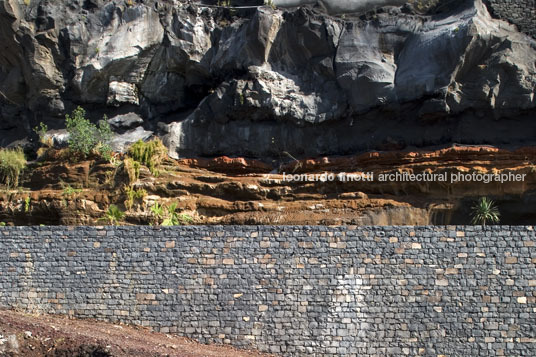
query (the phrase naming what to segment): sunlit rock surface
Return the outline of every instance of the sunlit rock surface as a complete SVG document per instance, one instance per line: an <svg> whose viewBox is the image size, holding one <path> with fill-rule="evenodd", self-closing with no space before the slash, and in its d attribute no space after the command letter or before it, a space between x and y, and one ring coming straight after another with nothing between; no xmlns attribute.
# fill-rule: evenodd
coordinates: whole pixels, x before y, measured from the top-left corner
<svg viewBox="0 0 536 357"><path fill-rule="evenodd" d="M227 155L276 157L287 151L295 156L346 154L373 149L385 150L432 146L452 143L514 145L533 144L536 76L536 41L505 22L492 18L480 0L460 1L429 14L417 13L410 4L398 1L324 1L299 7L291 1L280 1L275 9L268 6L239 9L215 7L179 1L107 2L96 0L66 2L32 1L28 6L13 0L0 1L0 41L5 47L0 53L0 142L5 145L30 135L33 127L43 120L53 129L63 128L63 116L79 105L86 108L94 120L134 113L143 119L127 127L133 139L154 133L163 137L173 157Z"/></svg>

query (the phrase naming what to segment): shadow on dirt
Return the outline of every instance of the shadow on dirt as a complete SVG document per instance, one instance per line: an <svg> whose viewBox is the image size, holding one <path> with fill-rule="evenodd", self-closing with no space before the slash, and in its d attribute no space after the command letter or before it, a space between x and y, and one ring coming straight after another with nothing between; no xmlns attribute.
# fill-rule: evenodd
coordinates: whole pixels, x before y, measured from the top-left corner
<svg viewBox="0 0 536 357"><path fill-rule="evenodd" d="M100 346L88 345L81 345L75 349L62 349L56 350L53 356L56 357L112 357L113 355L104 348Z"/></svg>

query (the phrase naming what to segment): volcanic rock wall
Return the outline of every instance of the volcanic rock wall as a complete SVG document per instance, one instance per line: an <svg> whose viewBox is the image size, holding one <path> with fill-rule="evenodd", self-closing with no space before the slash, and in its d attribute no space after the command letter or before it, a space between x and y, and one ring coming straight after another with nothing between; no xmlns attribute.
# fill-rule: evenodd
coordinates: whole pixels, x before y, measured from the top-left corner
<svg viewBox="0 0 536 357"><path fill-rule="evenodd" d="M492 11L493 15L510 22L518 26L520 30L536 38L536 0L486 0Z"/></svg>
<svg viewBox="0 0 536 357"><path fill-rule="evenodd" d="M31 227L1 228L0 236L0 306L151 326L162 332L175 333L209 343L224 343L292 356L397 356L401 355L490 356L506 355L529 356L536 354L536 332L533 325L533 316L536 305L536 235L532 227L407 227L245 226L201 226L197 227Z"/></svg>
<svg viewBox="0 0 536 357"><path fill-rule="evenodd" d="M81 104L94 122L108 115L116 133L114 149L121 150L134 141L155 135L162 137L173 157L234 155L273 159L286 151L296 157L349 154L370 150L387 150L452 144L533 145L536 76L534 40L507 23L492 18L481 0L449 1L447 9L434 14L417 13L409 5L376 8L380 5L403 5L399 0L361 2L351 1L322 1L325 6L275 9L265 6L242 9L206 6L186 1L113 1L89 0L84 2L35 0L27 4L13 0L2 0L0 4L0 43L5 43L6 50L0 53L0 146L25 144L35 151L28 138L37 136L31 130L42 121L52 129L65 128L64 116ZM332 16L328 13L346 12L336 6L370 3L355 14Z"/></svg>

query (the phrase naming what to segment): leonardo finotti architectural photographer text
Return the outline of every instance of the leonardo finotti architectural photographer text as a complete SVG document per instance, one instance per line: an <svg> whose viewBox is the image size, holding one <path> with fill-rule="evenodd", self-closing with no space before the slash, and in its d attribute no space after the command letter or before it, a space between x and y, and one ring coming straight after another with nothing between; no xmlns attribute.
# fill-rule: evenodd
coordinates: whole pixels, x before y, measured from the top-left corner
<svg viewBox="0 0 536 357"><path fill-rule="evenodd" d="M336 181L345 182L357 182L362 181L371 182L375 181L380 182L443 182L448 183L473 182L490 183L521 182L525 181L526 174L503 173L498 174L480 173L464 173L460 172L454 173L413 173L403 172L374 174L373 172L350 173L342 172L339 173L325 172L316 174L291 174L283 173L283 180L287 182L332 182Z"/></svg>

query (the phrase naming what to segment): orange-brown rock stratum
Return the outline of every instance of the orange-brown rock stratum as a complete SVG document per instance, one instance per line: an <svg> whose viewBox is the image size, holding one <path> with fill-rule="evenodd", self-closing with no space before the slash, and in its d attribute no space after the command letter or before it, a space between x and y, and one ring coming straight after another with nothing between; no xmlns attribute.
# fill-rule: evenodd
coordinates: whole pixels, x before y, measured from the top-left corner
<svg viewBox="0 0 536 357"><path fill-rule="evenodd" d="M61 151L51 151L41 160L31 163L21 179L21 189L1 191L0 200L0 220L9 224L62 224L73 225L105 223L109 206L115 203L125 214L119 224L160 224L166 212L159 213L154 207L176 205L176 212L186 221L196 224L336 224L382 225L464 224L470 222L470 209L475 199L484 196L492 197L500 208L502 224L531 223L536 216L536 148L532 147L510 150L481 146L454 146L430 151L369 152L354 156L295 160L283 155L285 161L272 165L256 160L224 157L174 160L167 158L156 176L142 165L137 179L133 180L118 158L115 163L92 160L74 163L68 162Z"/></svg>

